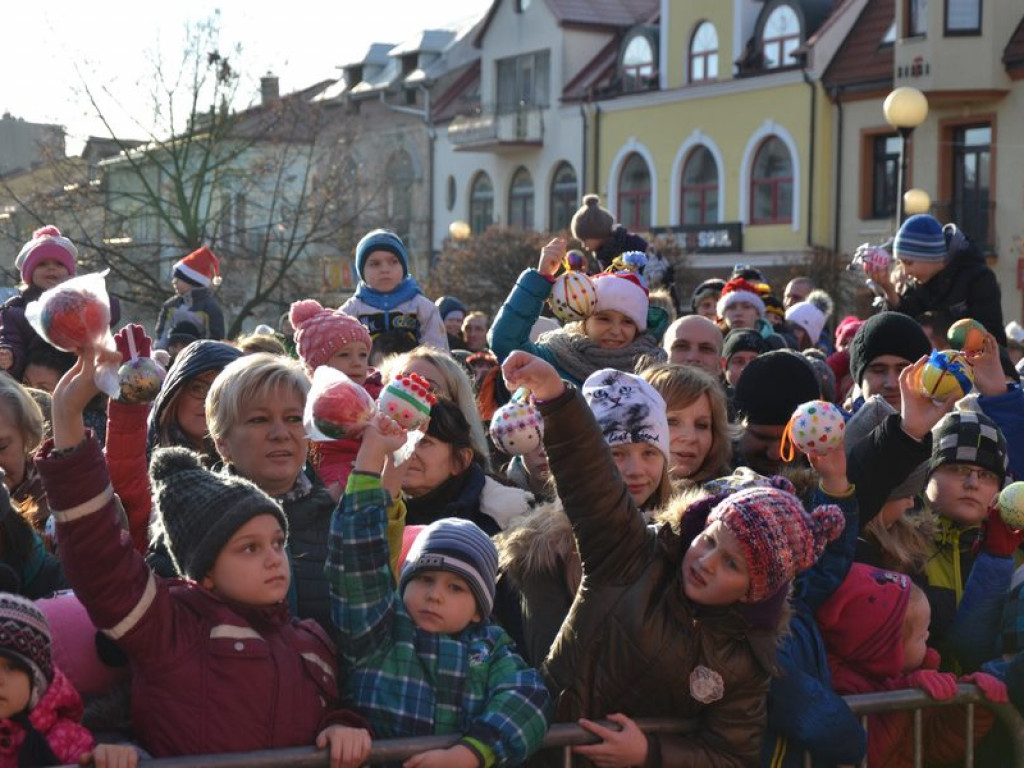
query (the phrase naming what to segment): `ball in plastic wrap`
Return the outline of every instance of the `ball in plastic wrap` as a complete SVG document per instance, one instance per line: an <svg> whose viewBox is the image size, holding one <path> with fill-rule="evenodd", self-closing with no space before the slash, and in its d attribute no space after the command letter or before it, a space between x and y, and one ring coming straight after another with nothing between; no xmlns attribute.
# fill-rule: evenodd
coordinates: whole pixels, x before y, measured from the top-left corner
<svg viewBox="0 0 1024 768"><path fill-rule="evenodd" d="M1000 516L1005 524L1011 529L1020 530L1024 529L1024 482L1019 481L1010 484L1001 491L998 497L998 505Z"/></svg>
<svg viewBox="0 0 1024 768"><path fill-rule="evenodd" d="M326 384L314 397L312 408L313 425L327 438L336 439L354 438L360 435L375 412L375 403L365 388L346 378Z"/></svg>
<svg viewBox="0 0 1024 768"><path fill-rule="evenodd" d="M430 391L430 384L417 373L396 376L381 392L377 401L377 409L390 417L406 430L417 429L429 419L431 408L437 401L435 396Z"/></svg>
<svg viewBox="0 0 1024 768"><path fill-rule="evenodd" d="M552 311L558 319L565 323L584 319L594 312L597 304L597 292L592 280L584 273L577 271L568 271L557 278L554 283L549 301Z"/></svg>
<svg viewBox="0 0 1024 768"><path fill-rule="evenodd" d="M150 357L141 357L127 361L118 369L119 393L117 400L122 403L133 405L151 402L155 399L161 388L166 374L164 369Z"/></svg>
<svg viewBox="0 0 1024 768"><path fill-rule="evenodd" d="M40 300L40 322L44 336L52 346L66 352L76 352L93 344L109 330L110 318L110 308L100 299L94 295L71 288L61 286L48 292Z"/></svg>
<svg viewBox="0 0 1024 768"><path fill-rule="evenodd" d="M843 447L845 428L845 421L839 407L827 401L817 400L802 404L794 412L790 421L790 435L795 446L804 453L826 454Z"/></svg>
<svg viewBox="0 0 1024 768"><path fill-rule="evenodd" d="M968 317L955 322L947 331L947 339L954 350L961 351L968 356L975 355L982 352L987 331L981 323Z"/></svg>
<svg viewBox="0 0 1024 768"><path fill-rule="evenodd" d="M920 372L920 390L924 395L941 401L953 394L959 400L972 390L974 379L973 368L964 354L954 350L934 350Z"/></svg>
<svg viewBox="0 0 1024 768"><path fill-rule="evenodd" d="M495 410L490 423L489 432L496 446L507 455L523 455L535 449L542 442L544 430L543 418L535 405L527 401L512 401Z"/></svg>

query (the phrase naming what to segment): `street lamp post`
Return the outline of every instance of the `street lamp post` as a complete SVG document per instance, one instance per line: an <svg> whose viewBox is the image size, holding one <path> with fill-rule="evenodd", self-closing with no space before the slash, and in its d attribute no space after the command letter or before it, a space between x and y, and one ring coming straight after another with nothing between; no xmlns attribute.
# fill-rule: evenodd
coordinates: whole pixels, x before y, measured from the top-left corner
<svg viewBox="0 0 1024 768"><path fill-rule="evenodd" d="M901 138L898 183L898 224L902 224L906 214L905 198L907 177L908 141L915 128L925 121L928 113L928 101L924 94L915 88L904 85L893 90L886 98L883 105L883 110L886 121L897 130Z"/></svg>

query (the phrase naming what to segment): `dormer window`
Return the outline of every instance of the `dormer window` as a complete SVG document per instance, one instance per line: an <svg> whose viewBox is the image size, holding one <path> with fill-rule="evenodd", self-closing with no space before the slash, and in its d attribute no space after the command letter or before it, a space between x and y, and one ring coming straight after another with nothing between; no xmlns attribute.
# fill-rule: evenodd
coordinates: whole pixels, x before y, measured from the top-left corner
<svg viewBox="0 0 1024 768"><path fill-rule="evenodd" d="M798 63L794 55L801 42L801 30L799 17L790 5L780 4L770 12L765 22L762 33L762 46L765 68L770 69L792 66Z"/></svg>
<svg viewBox="0 0 1024 768"><path fill-rule="evenodd" d="M690 54L689 82L695 82L716 79L718 74L718 36L714 25L705 20L698 25L692 37Z"/></svg>
<svg viewBox="0 0 1024 768"><path fill-rule="evenodd" d="M621 59L621 68L623 87L624 92L634 92L648 89L653 81L655 52L653 43L646 31L641 29L634 32L624 47Z"/></svg>

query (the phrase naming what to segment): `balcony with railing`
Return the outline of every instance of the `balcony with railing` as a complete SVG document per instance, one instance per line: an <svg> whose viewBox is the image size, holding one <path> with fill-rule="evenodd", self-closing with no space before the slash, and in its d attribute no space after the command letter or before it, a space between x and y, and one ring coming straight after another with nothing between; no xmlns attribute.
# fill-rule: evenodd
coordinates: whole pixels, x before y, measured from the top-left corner
<svg viewBox="0 0 1024 768"><path fill-rule="evenodd" d="M500 109L492 105L485 105L471 113L454 117L448 129L449 140L457 151L484 151L491 152L543 146L543 107L533 104L520 103L517 107Z"/></svg>

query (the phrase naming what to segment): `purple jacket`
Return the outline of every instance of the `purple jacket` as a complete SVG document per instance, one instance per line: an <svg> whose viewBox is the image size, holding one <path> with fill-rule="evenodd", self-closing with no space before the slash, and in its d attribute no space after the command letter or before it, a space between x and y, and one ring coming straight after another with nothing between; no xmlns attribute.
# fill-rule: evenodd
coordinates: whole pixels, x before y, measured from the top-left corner
<svg viewBox="0 0 1024 768"><path fill-rule="evenodd" d="M338 698L337 666L333 644L315 622L291 619L286 602L266 609L232 605L188 580L161 580L151 572L127 535L120 530L107 470L99 445L90 437L70 453L51 457L52 443L45 444L36 458L58 526L58 548L69 581L93 622L129 656L132 670L132 720L139 743L155 757L310 746L321 728L335 721L364 728L366 722L351 713L332 711Z"/></svg>

